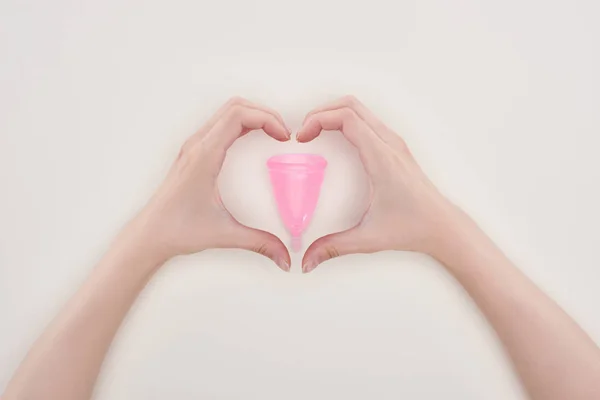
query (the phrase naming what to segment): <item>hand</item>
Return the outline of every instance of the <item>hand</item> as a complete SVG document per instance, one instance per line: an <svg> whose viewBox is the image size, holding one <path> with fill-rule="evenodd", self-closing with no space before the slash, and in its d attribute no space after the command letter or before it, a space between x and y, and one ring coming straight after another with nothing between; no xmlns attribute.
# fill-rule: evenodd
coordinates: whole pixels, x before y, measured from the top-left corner
<svg viewBox="0 0 600 400"><path fill-rule="evenodd" d="M319 264L334 257L354 253L369 253L386 250L402 250L417 251L431 254L435 253L435 246L450 215L456 213L457 209L439 193L417 164L403 140L379 120L361 103L353 97L349 96L314 110L308 114L297 136L298 142L308 142L316 138L322 130L339 130L358 150L371 184L371 194L370 205L358 225L346 231L325 236L311 244L304 255L302 268L305 273L312 271Z"/></svg>
<svg viewBox="0 0 600 400"><path fill-rule="evenodd" d="M290 267L290 256L284 244L275 236L269 233L244 226L235 220L222 204L217 185L217 177L221 169L227 150L237 138L253 130L260 129L278 141L288 141L291 135L279 114L272 110L251 103L241 98L234 98L225 104L203 127L186 141L164 181L143 211L135 218L125 231L141 239L144 250L151 252L163 260L179 255L194 253L210 248L238 248L250 250L269 257L283 270L288 271Z"/></svg>

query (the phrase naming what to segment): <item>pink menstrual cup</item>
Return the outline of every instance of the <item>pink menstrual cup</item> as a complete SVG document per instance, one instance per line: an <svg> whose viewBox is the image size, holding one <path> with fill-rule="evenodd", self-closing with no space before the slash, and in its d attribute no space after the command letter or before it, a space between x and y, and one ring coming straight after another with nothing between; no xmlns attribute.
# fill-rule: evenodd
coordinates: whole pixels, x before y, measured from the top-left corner
<svg viewBox="0 0 600 400"><path fill-rule="evenodd" d="M282 154L271 157L267 162L274 194L280 215L286 227L292 236L291 247L294 251L299 251L302 243L301 236L310 221L317 204L327 162L322 156L311 154Z"/></svg>

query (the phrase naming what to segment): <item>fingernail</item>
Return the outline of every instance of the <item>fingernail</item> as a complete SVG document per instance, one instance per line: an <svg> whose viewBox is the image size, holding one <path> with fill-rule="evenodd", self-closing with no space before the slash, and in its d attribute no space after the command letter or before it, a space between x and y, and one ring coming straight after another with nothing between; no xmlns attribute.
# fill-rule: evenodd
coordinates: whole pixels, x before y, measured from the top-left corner
<svg viewBox="0 0 600 400"><path fill-rule="evenodd" d="M281 269L287 272L291 271L290 270L290 266L288 262L284 259L279 259L276 263Z"/></svg>
<svg viewBox="0 0 600 400"><path fill-rule="evenodd" d="M302 269L303 273L308 273L315 269L317 265L315 262L311 261L307 261L307 262L303 264Z"/></svg>

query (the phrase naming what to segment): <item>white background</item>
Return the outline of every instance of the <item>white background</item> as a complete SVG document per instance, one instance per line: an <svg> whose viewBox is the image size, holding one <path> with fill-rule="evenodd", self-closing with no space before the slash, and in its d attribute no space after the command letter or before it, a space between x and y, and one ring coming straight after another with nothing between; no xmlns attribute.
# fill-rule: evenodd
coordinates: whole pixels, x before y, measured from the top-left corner
<svg viewBox="0 0 600 400"><path fill-rule="evenodd" d="M352 2L339 0L279 1L50 1L3 0L0 9L0 393L34 339L90 271L122 224L137 211L160 181L183 140L229 97L238 94L278 109L295 131L309 109L343 94L354 93L404 137L426 171L448 196L469 211L520 267L600 342L600 233L600 77L600 7L596 1L550 0L425 0ZM173 260L152 281L129 314L107 358L96 391L96 399L334 399L521 399L524 395L491 329L459 286L435 263L424 256L394 252L343 257L324 264L307 277L299 273L299 256L294 256L293 274L282 273L266 258L244 251L219 250ZM280 144L257 131L238 141L230 151L220 181L225 203L239 220L288 240L271 195L264 162L270 155L290 151L319 152L330 162L315 219L306 234L307 243L320 236L352 226L365 207L366 180L355 151L338 133L326 133L309 145Z"/></svg>

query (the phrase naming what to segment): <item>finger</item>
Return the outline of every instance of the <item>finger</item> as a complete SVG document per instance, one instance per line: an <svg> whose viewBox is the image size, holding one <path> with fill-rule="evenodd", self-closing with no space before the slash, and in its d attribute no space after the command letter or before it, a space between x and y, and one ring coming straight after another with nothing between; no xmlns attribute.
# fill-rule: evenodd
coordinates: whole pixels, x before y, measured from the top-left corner
<svg viewBox="0 0 600 400"><path fill-rule="evenodd" d="M356 227L345 231L328 235L318 239L310 245L303 257L302 268L303 273L308 273L315 269L320 264L332 258L348 254L363 253L372 253L379 250L374 248L360 227Z"/></svg>
<svg viewBox="0 0 600 400"><path fill-rule="evenodd" d="M317 108L308 113L305 119L306 122L312 115L322 112L334 110L346 107L351 109L362 119L366 122L383 141L392 146L405 146L403 139L386 125L370 110L354 96L348 95Z"/></svg>
<svg viewBox="0 0 600 400"><path fill-rule="evenodd" d="M286 272L290 270L291 261L289 253L286 247L281 240L272 234L264 231L251 228L238 224L230 234L228 240L228 247L235 248L239 248L249 250L265 256L274 261L282 270Z"/></svg>
<svg viewBox="0 0 600 400"><path fill-rule="evenodd" d="M272 115L284 126L285 126L289 136L291 135L291 131L286 125L281 115L275 110L265 106L253 103L242 97L238 96L234 96L221 106L217 111L194 136L198 137L202 137L211 130L219 119L231 108L235 106L244 106L246 107L264 111Z"/></svg>
<svg viewBox="0 0 600 400"><path fill-rule="evenodd" d="M342 132L350 142L360 149L370 147L374 144L381 141L374 131L350 108L345 107L340 109L325 111L311 115L305 122L297 134L297 140L300 142L308 142L315 139L319 135L322 130L337 130Z"/></svg>
<svg viewBox="0 0 600 400"><path fill-rule="evenodd" d="M314 114L308 119L297 134L297 138L298 142L308 142L314 139L324 130L328 131L335 130L341 131L348 140L358 149L366 169L371 172L374 165L381 156L382 152L386 150L385 144L365 122L354 111L349 108L342 108L337 110L325 111Z"/></svg>
<svg viewBox="0 0 600 400"><path fill-rule="evenodd" d="M210 145L223 150L229 148L238 137L252 130L261 129L270 136L279 141L289 141L290 135L285 125L281 122L271 113L261 110L240 105L236 105L229 108L215 124L211 130L207 133L203 140L208 140Z"/></svg>
<svg viewBox="0 0 600 400"><path fill-rule="evenodd" d="M249 108L252 108L266 112L274 116L285 128L288 134L288 139L291 135L291 130L286 124L282 116L275 110L269 107L251 102L245 99L241 98L240 104Z"/></svg>

